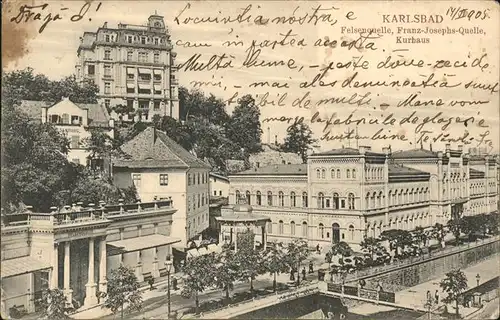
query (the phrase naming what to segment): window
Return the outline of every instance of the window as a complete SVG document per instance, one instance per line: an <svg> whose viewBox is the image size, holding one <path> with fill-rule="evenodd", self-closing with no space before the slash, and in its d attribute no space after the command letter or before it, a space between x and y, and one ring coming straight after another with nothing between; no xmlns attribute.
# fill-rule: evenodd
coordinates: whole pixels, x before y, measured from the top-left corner
<svg viewBox="0 0 500 320"><path fill-rule="evenodd" d="M342 202L340 204L342 209L344 209L346 205L345 199L343 199L339 202Z"/></svg>
<svg viewBox="0 0 500 320"><path fill-rule="evenodd" d="M271 191L268 191L267 196L267 204L268 206L272 206L273 204L273 196Z"/></svg>
<svg viewBox="0 0 500 320"><path fill-rule="evenodd" d="M324 179L326 178L326 171L327 170L323 169L321 171L321 178Z"/></svg>
<svg viewBox="0 0 500 320"><path fill-rule="evenodd" d="M324 195L323 193L319 193L318 196L318 200L317 207L320 208L324 208L325 206L324 199Z"/></svg>
<svg viewBox="0 0 500 320"><path fill-rule="evenodd" d="M200 182L200 173L198 173L197 176L197 183L199 186Z"/></svg>
<svg viewBox="0 0 500 320"><path fill-rule="evenodd" d="M348 209L350 210L354 210L355 208L355 197L353 193L349 193L348 196Z"/></svg>
<svg viewBox="0 0 500 320"><path fill-rule="evenodd" d="M105 50L104 53L104 60L111 60L111 51L109 50Z"/></svg>
<svg viewBox="0 0 500 320"><path fill-rule="evenodd" d="M262 200L261 193L260 191L257 191L256 196L256 204L260 206L262 204Z"/></svg>
<svg viewBox="0 0 500 320"><path fill-rule="evenodd" d="M105 82L104 85L104 90L105 94L110 94L111 92L111 83L109 82Z"/></svg>
<svg viewBox="0 0 500 320"><path fill-rule="evenodd" d="M160 174L159 178L160 180L160 185L163 186L167 186L168 184L168 174Z"/></svg>
<svg viewBox="0 0 500 320"><path fill-rule="evenodd" d="M284 206L284 195L282 191L279 191L278 196L279 206Z"/></svg>
<svg viewBox="0 0 500 320"><path fill-rule="evenodd" d="M290 224L290 233L291 235L295 235L295 223L293 220Z"/></svg>
<svg viewBox="0 0 500 320"><path fill-rule="evenodd" d="M146 37L141 37L141 44L146 44Z"/></svg>
<svg viewBox="0 0 500 320"><path fill-rule="evenodd" d="M239 203L239 200L241 195L239 190L236 190L235 193L235 203Z"/></svg>
<svg viewBox="0 0 500 320"><path fill-rule="evenodd" d="M154 44L157 45L159 44L159 39L158 38L154 38Z"/></svg>
<svg viewBox="0 0 500 320"><path fill-rule="evenodd" d="M335 169L331 169L331 179L335 179Z"/></svg>
<svg viewBox="0 0 500 320"><path fill-rule="evenodd" d="M217 191L215 189L214 194L215 197L217 195Z"/></svg>
<svg viewBox="0 0 500 320"><path fill-rule="evenodd" d="M205 204L205 194L202 194L201 205L204 206Z"/></svg>
<svg viewBox="0 0 500 320"><path fill-rule="evenodd" d="M139 62L147 62L148 60L148 54L145 52L139 52Z"/></svg>
<svg viewBox="0 0 500 320"><path fill-rule="evenodd" d="M333 193L333 209L339 209L339 194L337 193Z"/></svg>
<svg viewBox="0 0 500 320"><path fill-rule="evenodd" d="M74 149L79 148L80 137L78 135L74 135L72 136L71 137L71 149Z"/></svg>
<svg viewBox="0 0 500 320"><path fill-rule="evenodd" d="M356 169L352 169L352 178L355 179L356 179Z"/></svg>
<svg viewBox="0 0 500 320"><path fill-rule="evenodd" d="M133 39L134 38L130 35L127 35L127 41L128 43L132 43Z"/></svg>
<svg viewBox="0 0 500 320"><path fill-rule="evenodd" d="M192 181L191 177L191 174L188 174L188 186L192 184L191 179Z"/></svg>
<svg viewBox="0 0 500 320"><path fill-rule="evenodd" d="M154 101L154 105L153 106L154 110L159 110L160 108L160 101Z"/></svg>
<svg viewBox="0 0 500 320"><path fill-rule="evenodd" d="M108 110L110 106L110 100L109 99L105 99L105 106Z"/></svg>
<svg viewBox="0 0 500 320"><path fill-rule="evenodd" d="M349 225L348 230L349 236L347 237L351 240L354 240L354 227L353 225Z"/></svg>
<svg viewBox="0 0 500 320"><path fill-rule="evenodd" d="M76 164L80 164L80 159L79 158L75 158L71 160L73 161L72 162Z"/></svg>
<svg viewBox="0 0 500 320"><path fill-rule="evenodd" d="M302 235L303 237L307 237L308 235L308 227L307 222L304 221L302 224Z"/></svg>
<svg viewBox="0 0 500 320"><path fill-rule="evenodd" d="M308 208L308 197L307 192L303 192L302 197L302 207L306 208L307 206Z"/></svg>
<svg viewBox="0 0 500 320"><path fill-rule="evenodd" d="M93 65L88 65L88 75L95 75L95 66Z"/></svg>
<svg viewBox="0 0 500 320"><path fill-rule="evenodd" d="M318 235L322 240L324 237L324 226L321 222L319 225L318 234Z"/></svg>
<svg viewBox="0 0 500 320"><path fill-rule="evenodd" d="M62 114L62 124L69 124L70 122L69 115L65 113L66 114Z"/></svg>
<svg viewBox="0 0 500 320"><path fill-rule="evenodd" d="M250 191L247 190L245 196L246 194L246 203L250 205L251 203L251 195Z"/></svg>
<svg viewBox="0 0 500 320"><path fill-rule="evenodd" d="M346 172L346 178L349 179L351 178L351 173L350 169L347 169Z"/></svg>
<svg viewBox="0 0 500 320"><path fill-rule="evenodd" d="M219 196L222 196L222 190L219 191Z"/></svg>
<svg viewBox="0 0 500 320"><path fill-rule="evenodd" d="M316 169L316 175L319 180L321 177L321 173L320 169Z"/></svg>
<svg viewBox="0 0 500 320"><path fill-rule="evenodd" d="M135 174L132 174L132 177L133 183L135 187L139 188L141 184L141 174L137 173L133 173Z"/></svg>
<svg viewBox="0 0 500 320"><path fill-rule="evenodd" d="M296 196L295 192L291 192L290 195L290 206L292 207L296 207Z"/></svg>
<svg viewBox="0 0 500 320"><path fill-rule="evenodd" d="M337 169L337 179L340 179L341 178L341 174L340 169Z"/></svg>
<svg viewBox="0 0 500 320"><path fill-rule="evenodd" d="M106 42L110 42L110 35L106 34L105 36L105 40Z"/></svg>
<svg viewBox="0 0 500 320"><path fill-rule="evenodd" d="M107 76L111 76L111 66L109 65L105 65L104 68L104 75Z"/></svg>
<svg viewBox="0 0 500 320"><path fill-rule="evenodd" d="M272 222L267 222L267 231L268 233L272 233Z"/></svg>
<svg viewBox="0 0 500 320"><path fill-rule="evenodd" d="M278 234L283 234L283 222L281 219L278 223Z"/></svg>
<svg viewBox="0 0 500 320"><path fill-rule="evenodd" d="M161 81L161 74L154 74L154 81Z"/></svg>
<svg viewBox="0 0 500 320"><path fill-rule="evenodd" d="M132 61L133 59L133 51L128 51L127 54L127 61Z"/></svg>
<svg viewBox="0 0 500 320"><path fill-rule="evenodd" d="M134 80L135 79L135 75L133 74L127 74L127 80Z"/></svg>
<svg viewBox="0 0 500 320"><path fill-rule="evenodd" d="M159 63L159 59L160 61L159 57L159 53L154 53L154 63Z"/></svg>
<svg viewBox="0 0 500 320"><path fill-rule="evenodd" d="M200 204L201 200L200 198L200 194L198 194L197 197L197 207L200 208Z"/></svg>

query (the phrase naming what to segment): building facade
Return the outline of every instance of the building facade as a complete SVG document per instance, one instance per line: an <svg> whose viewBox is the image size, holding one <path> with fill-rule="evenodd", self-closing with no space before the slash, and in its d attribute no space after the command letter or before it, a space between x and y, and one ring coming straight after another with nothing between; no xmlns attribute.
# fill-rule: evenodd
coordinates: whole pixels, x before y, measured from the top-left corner
<svg viewBox="0 0 500 320"><path fill-rule="evenodd" d="M174 66L176 54L173 50L169 31L162 16L151 15L146 25L118 24L118 28L108 27L107 22L95 32L85 32L81 38L81 42L78 51L78 61L75 70L78 81L90 80L99 86L99 102L103 103L107 108L116 112L116 116L125 121L139 118L143 121L151 121L154 115L169 116L178 119L179 114L177 67ZM114 108L121 105L123 108Z"/></svg>
<svg viewBox="0 0 500 320"><path fill-rule="evenodd" d="M113 177L115 186L126 188L134 185L141 201L145 202L157 199L171 199L177 211L173 216L174 227L171 235L181 240L178 246L185 250L189 241L200 237L201 233L209 227L209 166L184 149L167 136L164 132L149 127L131 140L124 144L121 149L126 156L122 158L113 160Z"/></svg>
<svg viewBox="0 0 500 320"><path fill-rule="evenodd" d="M28 312L35 312L40 307L37 302L42 296L42 290L59 288L63 290L66 297L77 309L81 306L90 307L98 303L96 292L107 292L107 274L121 265L133 268L140 283L148 276L159 277L165 274L165 262L172 254L171 245L181 240L171 237L172 217L175 211L170 200L146 203L95 207L92 203L85 208L57 209L50 213L38 213L28 212L18 215L2 216L1 284L2 288L2 303L7 311L22 307Z"/></svg>
<svg viewBox="0 0 500 320"><path fill-rule="evenodd" d="M271 220L267 227L269 240L286 241L296 238L306 238L312 246L319 244L325 247L333 242L344 241L356 248L365 237L378 237L384 230L395 229L411 230L418 226L429 227L437 223L445 224L455 215L471 215L496 211L497 196L496 161L485 155L477 159L469 157L462 149L452 150L448 145L444 153L420 149L396 152L385 147L382 153L372 152L370 147L345 148L312 154L306 164L286 164L255 168L229 176L230 182L229 202L233 205L240 196L245 197L256 214L268 216ZM229 206L223 210L232 210Z"/></svg>
<svg viewBox="0 0 500 320"><path fill-rule="evenodd" d="M262 144L262 151L256 154L249 155L249 162L251 168L256 168L268 166L278 164L299 164L303 163L302 158L298 155L294 153L284 152L280 151L277 144Z"/></svg>
<svg viewBox="0 0 500 320"><path fill-rule="evenodd" d="M229 179L225 176L215 173L210 172L209 177L210 193L210 197L228 197L229 191Z"/></svg>
<svg viewBox="0 0 500 320"><path fill-rule="evenodd" d="M68 160L78 164L87 165L90 153L86 147L85 140L91 137L91 130L96 129L101 130L114 139L114 121L110 117L105 107L99 104L86 104L74 103L67 98L63 98L61 101L51 105L41 101L22 101L18 109L28 114L31 119L45 123L52 123L61 132L65 134L70 141L70 146L68 154Z"/></svg>

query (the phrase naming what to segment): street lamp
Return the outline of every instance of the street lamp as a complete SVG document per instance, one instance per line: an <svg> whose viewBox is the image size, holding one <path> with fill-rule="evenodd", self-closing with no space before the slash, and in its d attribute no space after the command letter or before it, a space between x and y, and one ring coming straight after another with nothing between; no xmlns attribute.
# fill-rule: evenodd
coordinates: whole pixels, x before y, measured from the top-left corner
<svg viewBox="0 0 500 320"><path fill-rule="evenodd" d="M479 287L480 280L481 276L480 278L479 272L476 276L477 283L477 287Z"/></svg>
<svg viewBox="0 0 500 320"><path fill-rule="evenodd" d="M168 318L170 318L171 314L171 301L170 282L170 275L172 270L172 266L173 264L171 259L170 256L167 256L167 261L166 259L165 264L167 275L167 299L168 297L167 314Z"/></svg>

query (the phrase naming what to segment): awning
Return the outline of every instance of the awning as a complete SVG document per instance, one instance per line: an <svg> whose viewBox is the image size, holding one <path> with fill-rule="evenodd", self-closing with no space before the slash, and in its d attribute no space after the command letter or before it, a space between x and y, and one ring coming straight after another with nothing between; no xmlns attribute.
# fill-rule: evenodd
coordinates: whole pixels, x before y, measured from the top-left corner
<svg viewBox="0 0 500 320"><path fill-rule="evenodd" d="M133 83L127 83L127 88L135 88L135 84Z"/></svg>
<svg viewBox="0 0 500 320"><path fill-rule="evenodd" d="M108 242L107 245L108 255L115 255L126 252L132 252L147 249L158 247L175 243L182 241L176 238L158 234L148 235L149 236L137 237L123 240Z"/></svg>
<svg viewBox="0 0 500 320"><path fill-rule="evenodd" d="M151 85L147 84L139 84L139 89L142 89L151 90Z"/></svg>
<svg viewBox="0 0 500 320"><path fill-rule="evenodd" d="M136 69L134 68L128 67L127 70L127 74L134 74L136 73Z"/></svg>
<svg viewBox="0 0 500 320"><path fill-rule="evenodd" d="M153 71L155 75L161 75L162 74L162 70L156 69L153 70Z"/></svg>
<svg viewBox="0 0 500 320"><path fill-rule="evenodd" d="M205 255L209 253L209 252L206 248L202 247L203 248L199 248L198 251L199 255Z"/></svg>
<svg viewBox="0 0 500 320"><path fill-rule="evenodd" d="M154 85L154 90L157 91L162 91L162 86L160 85Z"/></svg>
<svg viewBox="0 0 500 320"><path fill-rule="evenodd" d="M1 278L6 278L24 274L30 273L35 271L47 269L51 269L52 267L50 263L46 262L30 256L23 257L6 260L1 261Z"/></svg>
<svg viewBox="0 0 500 320"><path fill-rule="evenodd" d="M200 256L200 255L197 249L192 249L187 251L187 258L196 257Z"/></svg>
<svg viewBox="0 0 500 320"><path fill-rule="evenodd" d="M222 248L218 246L215 244L211 244L207 246L207 250L211 253L213 252L217 253L222 251Z"/></svg>
<svg viewBox="0 0 500 320"><path fill-rule="evenodd" d="M139 73L144 74L151 74L151 69L139 68Z"/></svg>

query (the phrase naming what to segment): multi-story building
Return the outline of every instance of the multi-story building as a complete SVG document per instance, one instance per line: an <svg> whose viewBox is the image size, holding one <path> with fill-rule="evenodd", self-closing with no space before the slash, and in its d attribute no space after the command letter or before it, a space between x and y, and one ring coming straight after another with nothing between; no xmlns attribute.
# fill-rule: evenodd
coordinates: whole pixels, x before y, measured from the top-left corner
<svg viewBox="0 0 500 320"><path fill-rule="evenodd" d="M286 164L256 168L230 175L229 203L234 204L242 195L252 207L255 214L268 216L272 221L266 225L270 240L287 241L296 238L306 238L311 245L327 245L332 242L345 241L355 248L366 236L377 237L385 230L392 229L411 230L418 226L429 227L437 223L445 224L455 215L467 215L494 212L498 198L495 161L486 156L476 160L463 152L461 147L452 151L448 144L444 153L418 149L391 153L390 148L384 148L382 153L372 152L370 147L345 148L312 154L306 164ZM224 210L232 210L229 205Z"/></svg>
<svg viewBox="0 0 500 320"><path fill-rule="evenodd" d="M141 283L149 277L166 277L165 262L172 257L171 245L181 240L171 237L172 216L175 212L171 199L149 203L131 204L121 204L96 207L89 203L87 207L68 207L56 209L49 213L40 213L28 212L21 214L2 216L1 231L2 242L1 253L1 267L2 311L9 311L13 317L15 309L30 312L39 311L42 306L37 303L45 289L62 289L68 301L73 303L74 307L90 307L98 304L97 291L107 292L107 274L122 265L132 268Z"/></svg>
<svg viewBox="0 0 500 320"><path fill-rule="evenodd" d="M139 117L144 121L150 121L156 113L161 116L165 115L178 119L179 115L177 68L174 66L176 54L173 50L169 32L162 16L151 15L146 25L135 25L119 23L117 28L108 27L107 22L95 32L84 32L78 51L78 62L75 68L77 80L82 81L86 79L91 80L99 87L99 101L105 105L109 110L119 105L124 106L118 111L120 118L124 121Z"/></svg>
<svg viewBox="0 0 500 320"><path fill-rule="evenodd" d="M172 236L181 239L179 244L180 249L185 249L189 241L200 237L201 233L209 227L209 166L184 149L163 132L150 127L120 147L126 156L122 158L113 160L113 177L115 185L123 188L135 185L140 200L144 202L167 198L172 200L177 211L173 216L173 223Z"/></svg>
<svg viewBox="0 0 500 320"><path fill-rule="evenodd" d="M86 146L85 140L91 136L91 130L94 129L104 130L112 139L114 136L114 120L110 118L106 108L99 104L86 104L74 103L67 98L63 98L61 101L54 104L48 104L42 101L32 101L22 100L18 109L28 114L31 119L37 121L54 124L58 130L66 135L70 141L70 148L68 154L68 160L78 164L86 165L88 161L89 152Z"/></svg>
<svg viewBox="0 0 500 320"><path fill-rule="evenodd" d="M227 197L229 192L229 179L225 176L215 173L210 172L209 176L210 192L210 196L213 197Z"/></svg>

